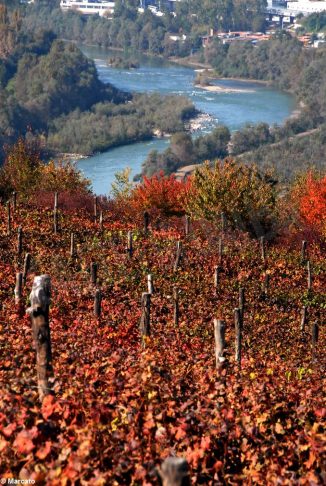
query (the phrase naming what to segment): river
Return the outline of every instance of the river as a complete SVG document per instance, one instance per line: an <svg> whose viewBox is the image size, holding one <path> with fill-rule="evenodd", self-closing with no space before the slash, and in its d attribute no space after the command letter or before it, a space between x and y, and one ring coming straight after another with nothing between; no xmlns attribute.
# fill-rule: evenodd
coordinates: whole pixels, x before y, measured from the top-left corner
<svg viewBox="0 0 326 486"><path fill-rule="evenodd" d="M219 123L228 126L231 131L239 129L248 122L252 123L265 122L269 124L281 123L295 110L295 101L291 95L265 86L261 84L230 80L219 80L217 84L221 87L242 90L238 92L209 92L199 88L195 88L193 83L196 73L194 69L167 62L158 58L142 57L140 61L140 68L133 70L117 69L109 67L106 62L113 52L101 48L80 46L83 52L95 61L100 79L105 82L109 82L123 90L141 92L157 92L168 94L179 94L189 97L197 108L203 112L211 115L212 120L202 127L199 133L207 133ZM116 172L128 167L132 168L132 176L141 172L141 166L146 157L151 150L163 151L169 144L168 139L155 139L151 141L136 143L115 148L79 161L78 166L86 176L91 180L94 192L98 194L108 194Z"/></svg>

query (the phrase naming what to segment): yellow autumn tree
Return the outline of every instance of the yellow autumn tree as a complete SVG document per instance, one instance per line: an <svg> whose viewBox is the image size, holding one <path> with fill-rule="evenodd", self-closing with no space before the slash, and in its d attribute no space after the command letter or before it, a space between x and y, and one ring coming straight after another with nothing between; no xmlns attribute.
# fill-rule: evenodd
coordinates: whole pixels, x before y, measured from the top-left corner
<svg viewBox="0 0 326 486"><path fill-rule="evenodd" d="M219 214L224 213L227 219L232 226L249 232L257 236L271 230L276 204L276 197L275 182L270 173L261 174L257 167L240 164L231 159L227 159L223 161L217 160L212 168L207 162L195 172L188 194L186 206L186 211L195 219L203 218L212 221L219 221Z"/></svg>

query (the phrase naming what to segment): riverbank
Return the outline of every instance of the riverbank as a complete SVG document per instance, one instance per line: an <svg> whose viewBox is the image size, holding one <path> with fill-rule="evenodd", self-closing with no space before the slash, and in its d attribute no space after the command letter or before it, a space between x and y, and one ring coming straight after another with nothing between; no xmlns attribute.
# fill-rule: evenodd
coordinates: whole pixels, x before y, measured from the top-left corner
<svg viewBox="0 0 326 486"><path fill-rule="evenodd" d="M218 93L225 93L223 94L232 93L252 93L255 91L252 89L248 89L234 88L224 87L216 85L205 85L195 84L194 87L198 89L202 89L209 92Z"/></svg>

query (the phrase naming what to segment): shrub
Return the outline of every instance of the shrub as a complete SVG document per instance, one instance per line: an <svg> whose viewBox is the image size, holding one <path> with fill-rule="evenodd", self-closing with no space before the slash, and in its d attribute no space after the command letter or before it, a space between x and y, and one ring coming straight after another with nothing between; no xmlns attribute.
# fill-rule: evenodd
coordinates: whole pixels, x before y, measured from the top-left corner
<svg viewBox="0 0 326 486"><path fill-rule="evenodd" d="M73 163L69 162L57 162L51 161L46 165L42 160L40 154L40 145L36 140L29 141L21 137L13 146L7 148L7 154L4 166L1 171L0 184L0 194L6 198L13 191L19 192L19 198L26 199L35 198L35 194L43 193L66 192L81 196L85 196L90 194L90 181L85 178L80 171L78 171Z"/></svg>
<svg viewBox="0 0 326 486"><path fill-rule="evenodd" d="M28 196L38 189L41 176L41 167L40 148L38 143L34 141L27 141L21 136L14 145L6 147L6 157L4 165L1 171L0 184L0 192L5 198L13 191L19 192L23 196Z"/></svg>
<svg viewBox="0 0 326 486"><path fill-rule="evenodd" d="M216 161L212 169L207 162L195 172L191 190L188 194L186 208L188 213L195 219L205 218L212 221L216 220L222 211L230 223L235 227L249 232L254 235L259 236L272 229L276 202L276 195L273 182L269 174L261 174L255 166L238 165L232 158L224 161Z"/></svg>
<svg viewBox="0 0 326 486"><path fill-rule="evenodd" d="M175 175L165 176L161 173L150 178L144 177L143 182L138 185L134 190L132 194L131 201L132 206L139 211L154 209L159 210L164 216L181 215L185 214L185 198L191 186L191 181L189 180L185 182L176 180Z"/></svg>
<svg viewBox="0 0 326 486"><path fill-rule="evenodd" d="M299 219L299 223L303 224L307 228L323 235L326 236L326 176L314 171L310 170L299 177L293 186L290 197L292 207L294 211Z"/></svg>
<svg viewBox="0 0 326 486"><path fill-rule="evenodd" d="M40 186L41 190L50 192L61 191L67 191L71 193L75 193L86 194L90 193L90 181L84 177L82 173L76 168L75 164L69 161L65 162L61 161L57 163L51 161L47 164L42 166Z"/></svg>

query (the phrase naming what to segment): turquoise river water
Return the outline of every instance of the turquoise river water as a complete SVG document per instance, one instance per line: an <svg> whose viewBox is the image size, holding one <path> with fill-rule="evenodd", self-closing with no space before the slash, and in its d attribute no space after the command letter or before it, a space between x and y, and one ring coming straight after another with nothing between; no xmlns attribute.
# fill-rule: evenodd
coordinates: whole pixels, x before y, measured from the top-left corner
<svg viewBox="0 0 326 486"><path fill-rule="evenodd" d="M195 69L174 64L155 58L141 58L140 68L133 70L116 69L107 66L107 59L113 52L99 48L82 46L83 52L95 61L100 79L105 82L109 82L123 90L142 92L159 92L163 94L179 94L189 97L197 108L203 112L211 115L211 120L202 126L198 133L207 133L219 123L228 126L231 131L238 129L248 122L253 123L263 122L280 124L295 110L295 101L291 95L259 84L230 80L220 80L215 83L222 87L243 90L239 92L223 92L217 93L194 87ZM169 140L155 138L150 141L131 144L115 148L78 161L78 166L92 182L94 192L98 194L108 194L116 172L128 167L132 168L132 175L139 173L143 162L151 150L163 151L169 144Z"/></svg>

